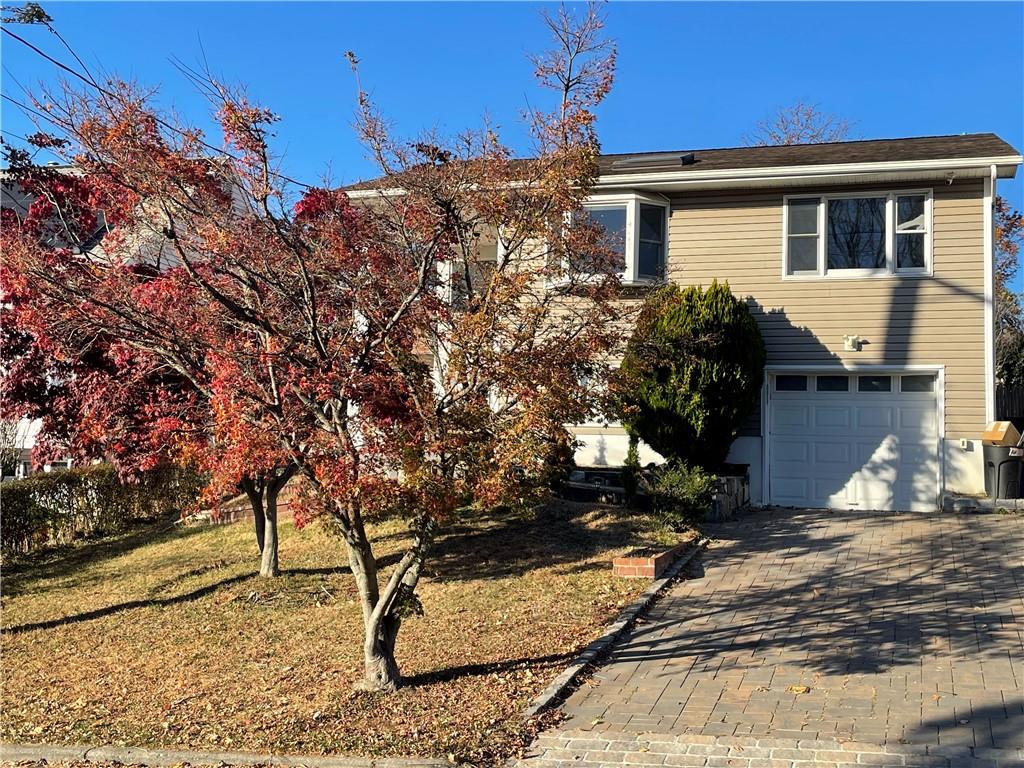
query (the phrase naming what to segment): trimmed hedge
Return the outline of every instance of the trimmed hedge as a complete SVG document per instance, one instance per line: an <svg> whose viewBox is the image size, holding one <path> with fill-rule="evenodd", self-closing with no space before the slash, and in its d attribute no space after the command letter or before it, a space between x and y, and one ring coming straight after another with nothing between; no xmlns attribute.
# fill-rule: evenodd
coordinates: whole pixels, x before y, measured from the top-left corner
<svg viewBox="0 0 1024 768"><path fill-rule="evenodd" d="M170 467L148 472L136 483L122 483L112 465L98 464L34 475L0 485L0 548L5 553L26 553L51 545L63 544L82 538L99 536L123 531L136 522L169 516L196 501L203 485L200 476Z"/></svg>

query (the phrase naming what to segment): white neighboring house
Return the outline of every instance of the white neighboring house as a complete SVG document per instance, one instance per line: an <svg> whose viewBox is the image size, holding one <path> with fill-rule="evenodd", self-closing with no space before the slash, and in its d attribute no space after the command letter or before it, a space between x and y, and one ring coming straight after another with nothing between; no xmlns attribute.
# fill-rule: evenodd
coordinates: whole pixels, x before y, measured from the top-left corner
<svg viewBox="0 0 1024 768"><path fill-rule="evenodd" d="M14 436L14 441L19 454L15 467L14 475L4 475L2 480L22 479L34 473L33 471L32 452L35 446L42 424L40 419L21 419L16 426ZM57 470L70 468L73 462L70 458L44 464L41 471L48 473Z"/></svg>

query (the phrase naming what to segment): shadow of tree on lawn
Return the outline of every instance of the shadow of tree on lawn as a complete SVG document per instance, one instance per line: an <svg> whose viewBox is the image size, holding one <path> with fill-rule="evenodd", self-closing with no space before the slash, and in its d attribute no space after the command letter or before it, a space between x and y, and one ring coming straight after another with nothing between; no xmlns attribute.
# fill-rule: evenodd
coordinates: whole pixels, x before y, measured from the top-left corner
<svg viewBox="0 0 1024 768"><path fill-rule="evenodd" d="M2 628L2 632L14 635L36 630L44 630L76 624L142 608L171 606L201 599L227 587L251 580L254 586L273 586L274 582L260 579L254 571L248 571L203 586L184 593L165 597L146 598L127 601L57 618ZM351 572L348 566L314 568L292 568L285 571L282 578L290 576L324 576ZM383 568L398 562L400 555L396 553L380 559ZM192 576L194 572L187 572L166 583L174 584ZM195 569L205 573L209 570Z"/></svg>
<svg viewBox="0 0 1024 768"><path fill-rule="evenodd" d="M574 570L587 570L592 566L584 560L626 545L640 528L640 521L622 508L561 501L557 501L529 515L498 511L468 523L452 525L436 542L429 553L426 569L432 577L441 581L497 579L521 575L535 569L565 566Z"/></svg>
<svg viewBox="0 0 1024 768"><path fill-rule="evenodd" d="M110 537L47 549L28 555L19 557L4 565L3 581L4 593L10 596L20 594L37 583L60 577L89 565L93 566L129 553L140 547L153 545L172 540L181 540L202 531L202 527L177 527L170 518L143 524L126 533Z"/></svg>
<svg viewBox="0 0 1024 768"><path fill-rule="evenodd" d="M483 676L508 672L519 668L544 669L557 667L567 663L575 654L566 652L535 657L525 657L492 662L469 664L449 667L424 673L416 674L403 678L403 685L413 687L425 686L452 681L466 677Z"/></svg>

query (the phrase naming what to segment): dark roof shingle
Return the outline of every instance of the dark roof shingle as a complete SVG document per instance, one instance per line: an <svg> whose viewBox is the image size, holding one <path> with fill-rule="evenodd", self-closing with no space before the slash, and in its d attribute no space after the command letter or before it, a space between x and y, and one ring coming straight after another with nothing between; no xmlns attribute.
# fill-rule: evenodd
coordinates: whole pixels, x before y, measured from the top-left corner
<svg viewBox="0 0 1024 768"><path fill-rule="evenodd" d="M1019 155L1018 150L993 133L851 141L833 143L682 150L602 155L598 160L602 177L648 172L678 171L721 171L763 168L885 162L1001 157ZM348 185L344 188L352 191L379 187L383 178ZM692 161L684 164L681 157L692 154Z"/></svg>
<svg viewBox="0 0 1024 768"><path fill-rule="evenodd" d="M602 175L638 172L637 168L628 166L629 161L639 158L654 160L662 156L667 160L664 169L673 168L699 170L733 170L768 167L803 166L900 161L955 159L1017 155L1017 150L993 133L963 135L905 138L778 146L766 146L602 155L599 161ZM693 162L684 166L678 158L687 153L693 153ZM644 170L655 170L654 166L645 164Z"/></svg>

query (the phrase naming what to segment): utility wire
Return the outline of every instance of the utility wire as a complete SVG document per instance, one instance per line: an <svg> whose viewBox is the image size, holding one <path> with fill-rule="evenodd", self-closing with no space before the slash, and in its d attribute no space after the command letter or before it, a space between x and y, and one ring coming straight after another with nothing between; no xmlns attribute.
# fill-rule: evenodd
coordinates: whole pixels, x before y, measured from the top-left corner
<svg viewBox="0 0 1024 768"><path fill-rule="evenodd" d="M11 31L6 27L0 27L0 31L10 36L28 48L60 69L72 75L109 98L117 100L118 96L97 83L90 77L84 75L43 51L22 37ZM195 135L189 135L189 138L195 139L203 146L213 151L231 158L237 162L242 160L237 156L200 138L196 139ZM276 171L270 170L271 174L289 183L308 189L314 187ZM163 120L158 115L153 115L155 121L166 129L185 136L185 131ZM25 106L4 94L4 98L24 109ZM41 112L34 110L28 110L37 115L43 116ZM49 121L55 125L60 125L51 118L46 116Z"/></svg>

